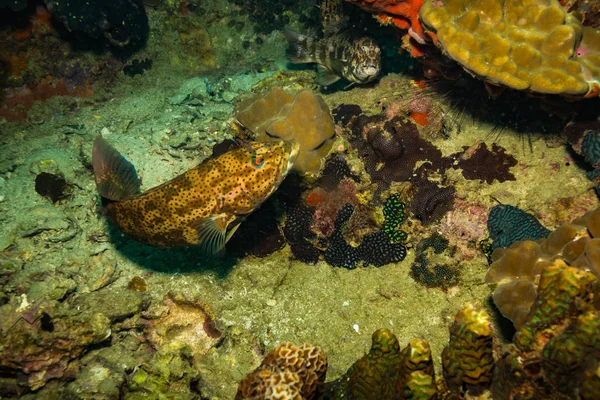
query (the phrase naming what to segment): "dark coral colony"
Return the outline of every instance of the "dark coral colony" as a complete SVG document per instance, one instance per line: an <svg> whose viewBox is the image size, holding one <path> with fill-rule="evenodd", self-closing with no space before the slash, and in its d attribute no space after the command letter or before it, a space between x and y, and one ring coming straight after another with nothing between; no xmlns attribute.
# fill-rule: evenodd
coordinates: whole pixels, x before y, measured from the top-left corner
<svg viewBox="0 0 600 400"><path fill-rule="evenodd" d="M91 0L0 0L0 385L0 399L198 399L311 400L475 399L598 400L600 393L600 4L597 0Z"/></svg>

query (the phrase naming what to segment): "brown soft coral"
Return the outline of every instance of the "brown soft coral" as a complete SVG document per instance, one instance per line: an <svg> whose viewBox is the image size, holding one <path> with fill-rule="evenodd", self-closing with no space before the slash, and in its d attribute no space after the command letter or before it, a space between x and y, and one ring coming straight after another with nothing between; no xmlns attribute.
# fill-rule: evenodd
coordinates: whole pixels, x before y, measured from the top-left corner
<svg viewBox="0 0 600 400"><path fill-rule="evenodd" d="M298 142L300 150L294 169L301 174L315 174L319 172L324 160L330 152L335 134L335 126L329 109L321 97L308 90L303 90L292 96L279 87L275 87L265 94L258 94L243 102L237 107L236 117L238 122L256 135L255 140L264 142L274 140L292 140Z"/></svg>
<svg viewBox="0 0 600 400"><path fill-rule="evenodd" d="M537 296L536 290L541 272L557 259L562 259L566 264L594 274L600 277L600 207L569 223L565 223L550 234L547 238L536 241L528 240L517 242L506 249L498 248L492 254L492 264L486 276L486 282L499 284L493 294L494 301L502 314L511 320L517 329L524 323ZM596 287L596 292L600 294L600 287Z"/></svg>
<svg viewBox="0 0 600 400"><path fill-rule="evenodd" d="M558 0L542 0L538 1L454 0L437 1L426 0L419 14L425 26L431 30L436 42L448 56L458 62L470 73L487 81L520 90L527 90L538 93L589 97L597 96L600 90L600 32L590 27L583 27L581 21L575 16L566 12Z"/></svg>

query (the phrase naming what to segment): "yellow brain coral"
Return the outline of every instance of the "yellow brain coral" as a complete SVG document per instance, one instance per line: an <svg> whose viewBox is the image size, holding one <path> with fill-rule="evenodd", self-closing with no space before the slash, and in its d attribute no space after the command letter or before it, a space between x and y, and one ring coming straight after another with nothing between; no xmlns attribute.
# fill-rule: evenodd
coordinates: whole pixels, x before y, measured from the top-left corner
<svg viewBox="0 0 600 400"><path fill-rule="evenodd" d="M487 81L520 90L527 90L538 93L593 97L600 93L600 32L590 27L583 27L580 20L565 11L557 0L426 0L420 11L420 17L425 26L432 31L437 43L449 57L461 64L468 72Z"/></svg>
<svg viewBox="0 0 600 400"><path fill-rule="evenodd" d="M500 248L495 250L492 255L492 263L486 277L486 282L499 284L492 295L496 305L503 315L512 321L517 329L523 324L537 296L537 288L541 272L557 260L561 260L568 265L592 273L600 278L600 207L569 223L564 223L546 238L536 241L526 240L517 242L505 249ZM600 293L600 283L596 283L595 293ZM598 303L599 296L595 296L595 302ZM600 304L595 305L600 309Z"/></svg>
<svg viewBox="0 0 600 400"><path fill-rule="evenodd" d="M335 134L335 125L329 109L321 97L308 90L303 90L292 96L280 88L276 87L265 94L259 94L243 102L237 107L236 118L241 125L255 133L257 141L286 140L292 140L298 142L300 150L294 169L301 174L318 173L324 160L330 152Z"/></svg>
<svg viewBox="0 0 600 400"><path fill-rule="evenodd" d="M298 347L291 344L286 343L279 346L267 355L259 367L245 378L240 384L235 399L256 400L276 399L281 400L311 400L316 398L320 386L324 383L327 366L326 354L318 347L307 344Z"/></svg>

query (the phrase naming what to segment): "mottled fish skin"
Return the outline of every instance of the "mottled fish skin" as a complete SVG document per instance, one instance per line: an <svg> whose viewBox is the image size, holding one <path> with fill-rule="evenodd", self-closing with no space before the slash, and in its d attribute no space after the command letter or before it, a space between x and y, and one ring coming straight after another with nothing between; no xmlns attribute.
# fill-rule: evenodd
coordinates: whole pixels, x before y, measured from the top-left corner
<svg viewBox="0 0 600 400"><path fill-rule="evenodd" d="M332 71L334 73L343 77L349 81L360 84L365 84L375 79L379 74L381 70L381 51L376 41L371 36L365 36L357 38L349 32L343 32L338 34L316 41L312 53L316 62Z"/></svg>
<svg viewBox="0 0 600 400"><path fill-rule="evenodd" d="M364 84L374 80L381 71L381 50L375 39L367 35L359 37L348 23L348 19L343 13L342 0L323 0L320 7L322 24L325 37L321 39L317 39L288 30L283 31L289 44L288 57L291 63L316 63L326 69L325 74L321 73L319 81L321 85L331 84L341 77L353 83Z"/></svg>
<svg viewBox="0 0 600 400"><path fill-rule="evenodd" d="M280 141L279 142L261 143L252 142L203 163L168 182L125 200L111 203L106 208L106 214L114 224L126 234L141 242L160 247L174 247L205 244L209 253L219 252L241 222L249 214L260 206L278 187L292 166L298 151L297 145ZM205 242L211 238L204 227L208 220L212 220L216 229L230 232L222 244L217 246Z"/></svg>

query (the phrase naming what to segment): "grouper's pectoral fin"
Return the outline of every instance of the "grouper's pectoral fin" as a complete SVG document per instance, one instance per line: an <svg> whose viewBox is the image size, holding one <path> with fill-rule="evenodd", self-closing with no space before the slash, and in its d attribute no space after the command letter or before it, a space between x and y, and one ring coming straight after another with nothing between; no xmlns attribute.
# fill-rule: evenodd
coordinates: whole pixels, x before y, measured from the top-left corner
<svg viewBox="0 0 600 400"><path fill-rule="evenodd" d="M207 254L214 255L223 255L225 248L225 244L230 240L242 221L236 216L229 214L221 214L205 218L192 225L198 235L198 243L203 251Z"/></svg>
<svg viewBox="0 0 600 400"><path fill-rule="evenodd" d="M92 153L92 162L95 178L96 185L100 195L107 199L117 201L126 199L138 193L140 188L140 181L138 177L134 166L105 140L99 135L94 141Z"/></svg>

